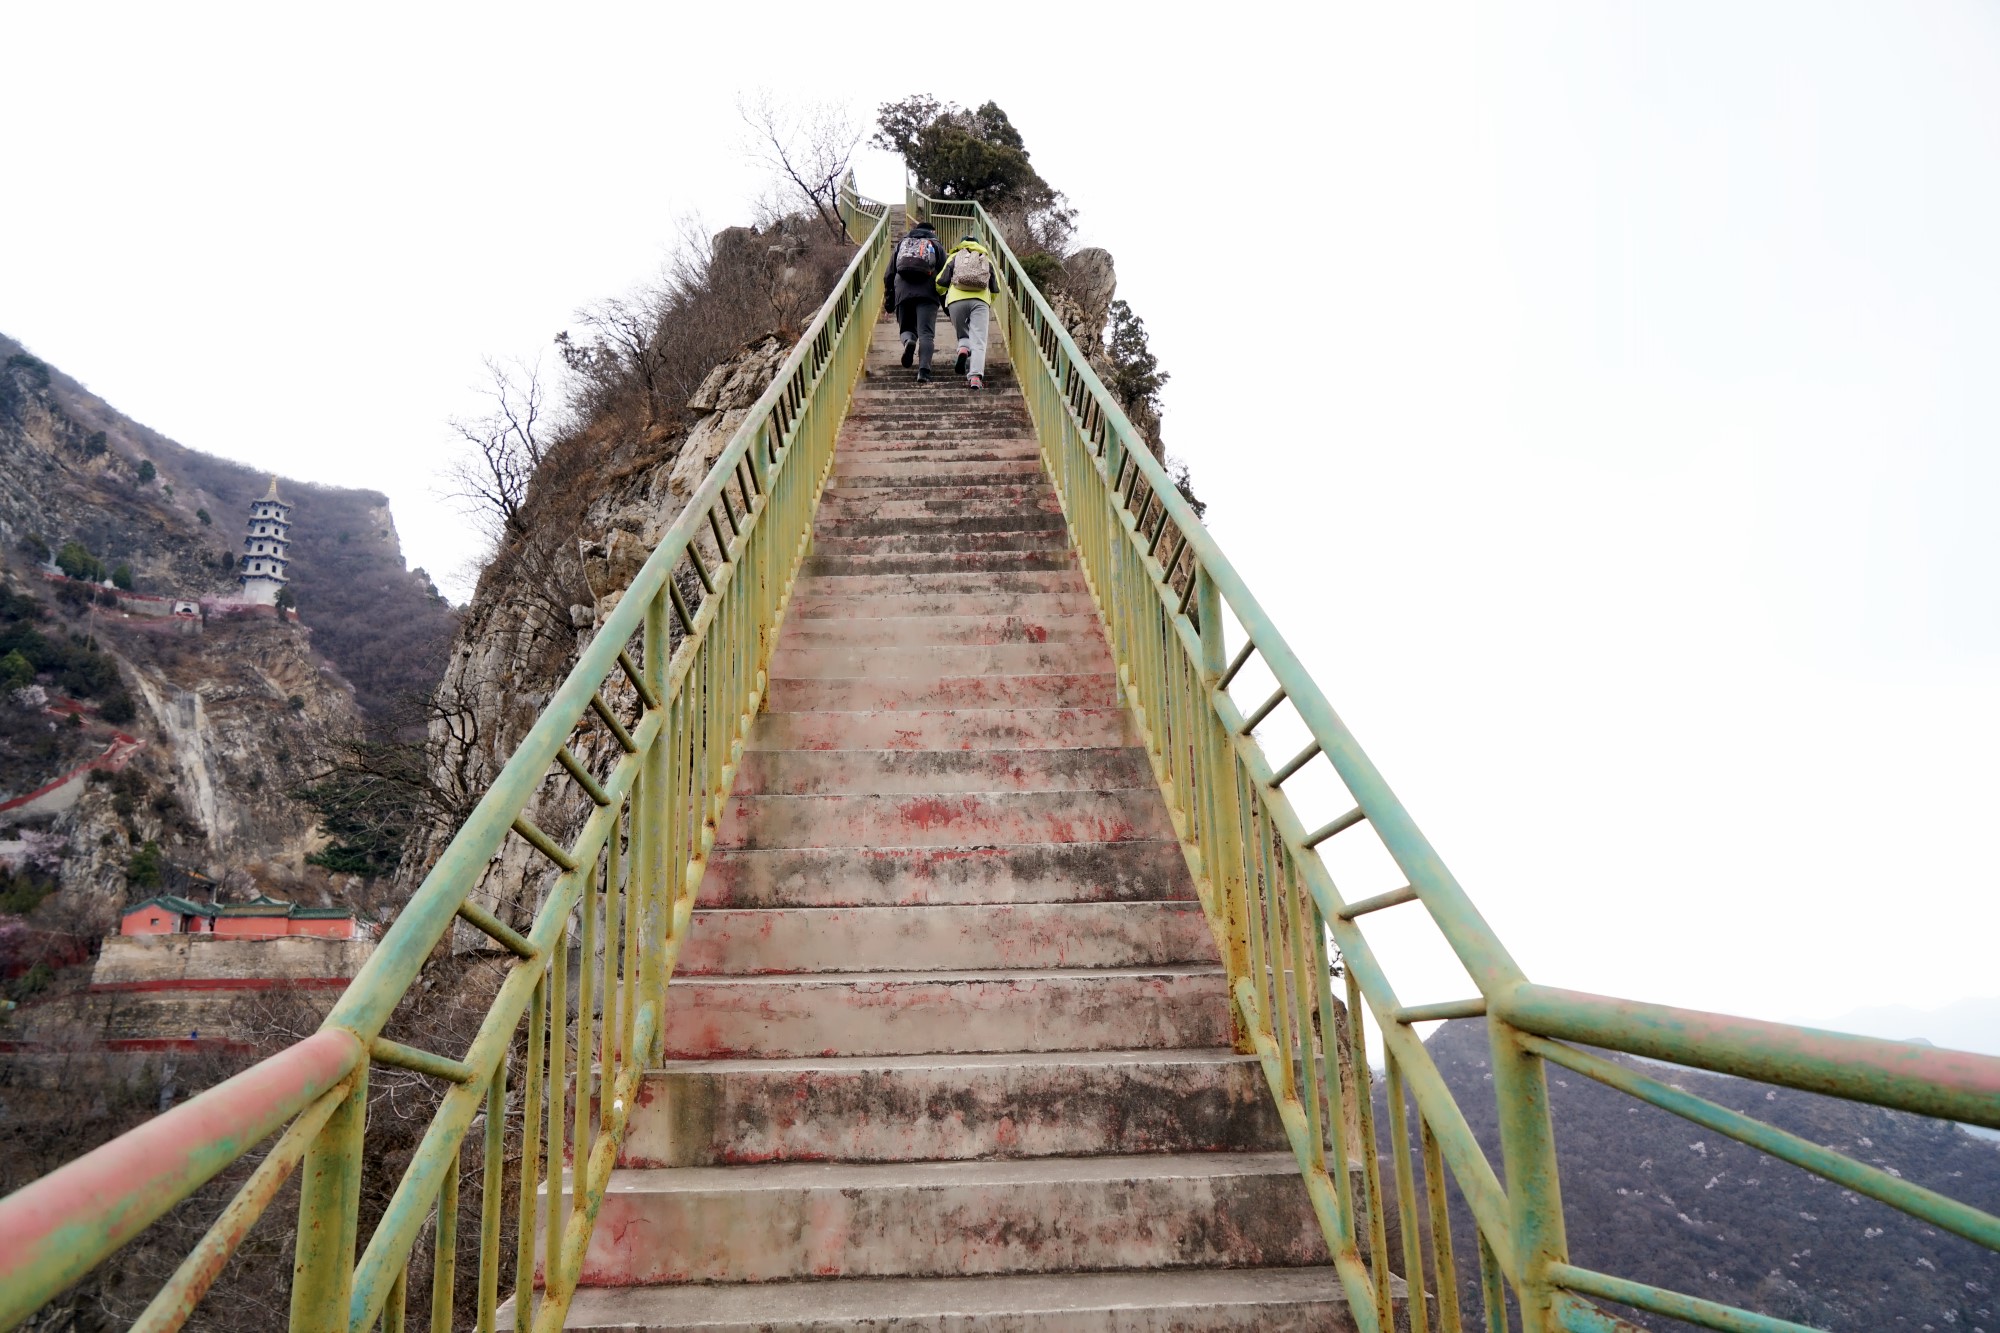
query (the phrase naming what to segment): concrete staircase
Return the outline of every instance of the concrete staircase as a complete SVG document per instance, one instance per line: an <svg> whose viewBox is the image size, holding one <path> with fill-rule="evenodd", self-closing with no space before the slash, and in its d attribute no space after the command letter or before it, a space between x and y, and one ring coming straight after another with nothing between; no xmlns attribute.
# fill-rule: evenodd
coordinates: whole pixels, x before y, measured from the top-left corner
<svg viewBox="0 0 2000 1333"><path fill-rule="evenodd" d="M667 1000L666 1064L646 1081L568 1319L571 1329L1173 1330L1351 1328L1298 1174L1253 1059L1232 1054L1223 972L1157 789L1120 708L1112 663L1002 348L995 347L983 393L950 374L950 325L941 324L939 382L918 387L880 323L772 668L767 715L759 719Z"/></svg>

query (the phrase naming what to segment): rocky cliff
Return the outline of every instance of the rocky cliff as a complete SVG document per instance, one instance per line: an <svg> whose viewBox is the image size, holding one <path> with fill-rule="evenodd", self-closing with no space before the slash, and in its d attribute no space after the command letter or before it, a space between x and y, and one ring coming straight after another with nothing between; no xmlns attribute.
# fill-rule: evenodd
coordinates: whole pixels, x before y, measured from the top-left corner
<svg viewBox="0 0 2000 1333"><path fill-rule="evenodd" d="M791 344L775 333L757 339L709 372L687 406L685 425L660 439L607 442L586 437L550 454L529 493L532 538L501 554L487 570L463 618L432 707L430 769L447 815L463 815L497 775L641 566L686 506L689 497L782 363ZM510 840L488 870L479 895L519 922L531 916L544 860L518 840ZM529 815L561 840L579 828L590 807L569 783L550 783ZM456 832L456 821L447 817L415 840L398 875L401 891L413 890ZM611 681L606 696L630 702L623 681ZM703 537L704 558L715 564L712 539ZM585 752L589 763L607 758Z"/></svg>
<svg viewBox="0 0 2000 1333"><path fill-rule="evenodd" d="M187 449L130 420L13 342L0 338L0 878L6 889L0 911L27 912L46 896L42 924L72 935L102 931L121 904L157 891L230 894L256 885L311 903L335 902L355 886L307 862L322 842L316 811L296 795L334 763L338 742L357 733L399 693L428 693L452 615L420 572L404 571L386 501L377 494L281 482L295 509L294 579L299 615L171 614L176 603L236 595L235 568L248 501L270 483L268 475ZM93 562L78 578L57 577L48 562L65 557ZM55 782L60 791L7 809ZM119 591L98 582L115 573Z"/></svg>

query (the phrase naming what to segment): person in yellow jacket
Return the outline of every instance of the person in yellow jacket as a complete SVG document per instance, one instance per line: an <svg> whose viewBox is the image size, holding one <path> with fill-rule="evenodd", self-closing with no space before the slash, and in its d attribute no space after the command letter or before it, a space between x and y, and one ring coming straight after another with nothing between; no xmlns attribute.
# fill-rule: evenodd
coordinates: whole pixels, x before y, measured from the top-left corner
<svg viewBox="0 0 2000 1333"><path fill-rule="evenodd" d="M998 290L997 265L990 252L980 243L969 238L958 243L949 254L936 282L958 339L954 373L965 374L969 389L982 390L991 301Z"/></svg>

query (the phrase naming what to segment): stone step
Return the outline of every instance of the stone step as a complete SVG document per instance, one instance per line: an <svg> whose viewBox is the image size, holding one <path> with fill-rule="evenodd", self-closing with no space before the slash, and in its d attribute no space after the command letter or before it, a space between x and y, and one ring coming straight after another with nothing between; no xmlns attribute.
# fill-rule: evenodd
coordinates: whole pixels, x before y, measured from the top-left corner
<svg viewBox="0 0 2000 1333"><path fill-rule="evenodd" d="M669 997L663 1053L669 1059L946 1054L1021 1051L1155 1049L1225 1046L1231 1039L1225 978L1219 966L1183 964L1128 968L807 974L749 977L675 977Z"/></svg>
<svg viewBox="0 0 2000 1333"><path fill-rule="evenodd" d="M983 453L1002 448L1015 459L1040 461L1039 442L1028 427L990 420L962 425L938 424L882 430L865 429L843 432L838 452L842 460L919 461L969 461L958 458L961 451Z"/></svg>
<svg viewBox="0 0 2000 1333"><path fill-rule="evenodd" d="M1122 709L1020 708L879 712L769 712L758 717L746 747L751 752L766 750L899 750L1003 750L1119 747L1134 744L1134 733Z"/></svg>
<svg viewBox="0 0 2000 1333"><path fill-rule="evenodd" d="M583 1333L665 1333L669 1330L696 1330L700 1333L833 1333L837 1330L869 1330L873 1333L1195 1333L1199 1330L1258 1330L1264 1333L1351 1333L1354 1327L1334 1269L1302 1268L1184 1270L1156 1273L1069 1273L977 1278L921 1278L582 1289L571 1304L565 1328ZM511 1306L498 1326L511 1330Z"/></svg>
<svg viewBox="0 0 2000 1333"><path fill-rule="evenodd" d="M1006 708L1113 708L1118 702L1115 676L1107 673L1082 675L957 676L928 680L903 679L803 680L775 679L769 682L766 705L774 711L920 711Z"/></svg>
<svg viewBox="0 0 2000 1333"><path fill-rule="evenodd" d="M1031 493L1028 488L1019 488L1015 498L996 497L991 487L972 498L952 496L912 497L903 494L893 498L855 499L852 492L829 491L824 494L818 514L819 522L924 519L947 525L958 519L984 520L1008 516L1053 515L1060 518L1061 508L1052 490L1042 487Z"/></svg>
<svg viewBox="0 0 2000 1333"><path fill-rule="evenodd" d="M870 505L823 509L813 529L816 538L1005 532L1036 532L1067 539L1065 526L1059 508L1013 502L954 506L953 512L920 511L910 512L904 506Z"/></svg>
<svg viewBox="0 0 2000 1333"><path fill-rule="evenodd" d="M794 600L810 600L818 597L935 596L941 595L992 598L1001 595L1052 595L1083 599L1082 604L1090 607L1089 590L1078 568L1069 569L986 573L874 574L818 575L803 572L793 587Z"/></svg>
<svg viewBox="0 0 2000 1333"><path fill-rule="evenodd" d="M727 801L716 837L717 848L766 849L826 849L842 847L972 847L1031 844L1104 843L1163 840L1174 837L1164 804L1155 788L1137 788L1120 791L1021 791L878 795L755 795L737 791Z"/></svg>
<svg viewBox="0 0 2000 1333"><path fill-rule="evenodd" d="M923 488L904 486L874 487L861 485L845 486L829 485L821 500L821 513L891 513L920 508L936 512L1007 512L1011 509L1044 508L1057 505L1057 497L1045 480L1029 484L1001 483Z"/></svg>
<svg viewBox="0 0 2000 1333"><path fill-rule="evenodd" d="M1303 1268L1325 1264L1325 1246L1290 1153L1233 1153L889 1164L796 1164L615 1170L582 1267L584 1285L773 1282L808 1278L977 1276L987 1274L1262 1266Z"/></svg>
<svg viewBox="0 0 2000 1333"><path fill-rule="evenodd" d="M630 1167L707 1166L792 1161L931 1161L1195 1152L1280 1151L1287 1142L1257 1058L1216 1050L1009 1053L975 1055L678 1062L648 1073L635 1100L619 1164Z"/></svg>
<svg viewBox="0 0 2000 1333"><path fill-rule="evenodd" d="M824 620L991 616L1030 619L1064 616L1090 617L1095 615L1095 605L1086 592L857 592L850 594L828 590L828 584L803 580L795 586L787 620L799 623Z"/></svg>
<svg viewBox="0 0 2000 1333"><path fill-rule="evenodd" d="M1164 840L965 848L897 847L746 850L717 848L711 854L696 902L702 907L835 906L1104 901L1194 900L1193 884L1179 843Z"/></svg>
<svg viewBox="0 0 2000 1333"><path fill-rule="evenodd" d="M1216 962L1216 951L1204 914L1196 903L1116 902L825 908L708 909L697 912L675 970L675 985L688 977L811 973L892 972L919 964L927 971L983 971L1055 968L1121 968Z"/></svg>
<svg viewBox="0 0 2000 1333"><path fill-rule="evenodd" d="M736 791L745 795L930 794L961 792L1155 791L1155 778L1143 752L1134 746L957 750L879 749L748 749L738 771Z"/></svg>
<svg viewBox="0 0 2000 1333"><path fill-rule="evenodd" d="M1039 446L1032 439L994 434L991 430L959 432L926 432L917 436L880 436L864 433L844 435L838 448L844 460L872 463L984 462L1039 460Z"/></svg>
<svg viewBox="0 0 2000 1333"><path fill-rule="evenodd" d="M974 530L935 528L882 532L855 532L840 523L816 526L811 549L815 557L868 557L973 553L1068 552L1068 533L1056 527L1026 526L995 530Z"/></svg>
<svg viewBox="0 0 2000 1333"><path fill-rule="evenodd" d="M1030 474L1023 471L1001 471L1026 465L996 463L964 465L967 469L962 475L941 475L928 468L910 474L887 471L888 465L863 471L837 471L828 481L828 491L845 494L859 491L886 492L893 496L955 495L969 498L1019 490L1029 482ZM1037 471L1033 476L1037 493L1045 493L1046 483Z"/></svg>
<svg viewBox="0 0 2000 1333"><path fill-rule="evenodd" d="M903 462L869 456L836 456L833 473L836 485L865 478L880 478L884 480L862 482L871 485L952 485L1009 479L1009 484L1021 484L1020 478L1043 479L1044 473L1038 458L988 462L931 459Z"/></svg>
<svg viewBox="0 0 2000 1333"><path fill-rule="evenodd" d="M1041 458L1043 446L1030 424L984 416L959 420L913 420L909 422L884 422L851 418L840 432L840 457L845 458L879 458L893 463L898 454L908 454L908 462L949 462L964 450L999 450L1018 458Z"/></svg>
<svg viewBox="0 0 2000 1333"><path fill-rule="evenodd" d="M1109 651L1100 635L1095 641L1084 639L1060 642L951 645L908 644L853 647L833 646L780 645L768 667L771 678L838 680L866 677L881 679L917 678L927 680L950 676L1010 675L1083 675L1112 672L1113 666Z"/></svg>
<svg viewBox="0 0 2000 1333"><path fill-rule="evenodd" d="M849 538L927 534L957 534L1041 532L1065 533L1065 520L1058 509L1007 505L989 507L983 512L942 513L923 511L884 514L879 507L852 508L842 512L822 511L814 528L815 536Z"/></svg>
<svg viewBox="0 0 2000 1333"><path fill-rule="evenodd" d="M943 553L893 553L877 555L813 555L803 562L802 572L809 576L891 576L903 574L1010 574L1036 572L1063 572L1075 569L1074 560L1066 547L1053 547L1045 550Z"/></svg>
<svg viewBox="0 0 2000 1333"><path fill-rule="evenodd" d="M796 646L850 646L916 644L997 644L1085 642L1103 645L1102 624L1094 614L1014 615L966 615L858 616L852 612L840 618L817 617L795 619L782 630L778 649Z"/></svg>

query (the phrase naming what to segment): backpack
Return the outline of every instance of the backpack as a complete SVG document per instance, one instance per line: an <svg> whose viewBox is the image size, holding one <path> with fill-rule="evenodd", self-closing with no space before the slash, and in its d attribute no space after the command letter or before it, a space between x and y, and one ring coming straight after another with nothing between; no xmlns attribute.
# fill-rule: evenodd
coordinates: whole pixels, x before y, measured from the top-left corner
<svg viewBox="0 0 2000 1333"><path fill-rule="evenodd" d="M962 290L983 291L988 289L992 276L992 264L986 255L970 250L962 250L954 258L952 285Z"/></svg>
<svg viewBox="0 0 2000 1333"><path fill-rule="evenodd" d="M939 254L938 244L934 237L907 235L899 242L896 254L895 269L897 274L908 277L928 279L933 277L936 271Z"/></svg>

